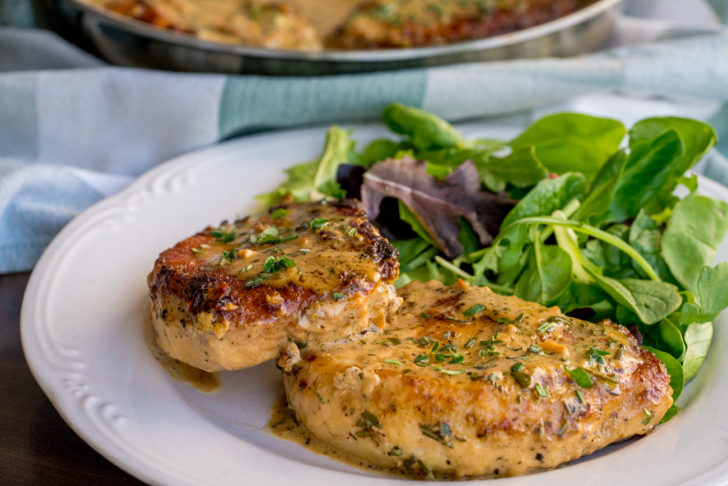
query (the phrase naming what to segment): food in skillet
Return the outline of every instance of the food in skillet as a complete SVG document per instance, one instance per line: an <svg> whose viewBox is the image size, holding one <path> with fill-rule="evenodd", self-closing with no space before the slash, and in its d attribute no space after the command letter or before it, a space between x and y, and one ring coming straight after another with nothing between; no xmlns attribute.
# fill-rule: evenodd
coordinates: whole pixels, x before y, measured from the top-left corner
<svg viewBox="0 0 728 486"><path fill-rule="evenodd" d="M287 353L298 353L294 342L311 344L347 339L373 328L382 328L399 302L392 285L398 274L397 252L368 221L364 212L355 201L343 200L329 203L301 203L279 204L260 217L250 217L205 230L180 242L160 255L148 279L153 321L157 344L172 357L206 371L231 370L249 367Z"/></svg>
<svg viewBox="0 0 728 486"><path fill-rule="evenodd" d="M386 0L367 0L359 5L337 29L329 35L326 44L330 47L345 49L399 48L439 45L503 34L545 23L573 12L591 2L579 0L403 0L394 2Z"/></svg>
<svg viewBox="0 0 728 486"><path fill-rule="evenodd" d="M317 50L323 48L348 49L395 48L439 45L507 33L541 24L571 13L593 2L595 0L364 0L339 0L332 2L321 0L86 0L119 14L163 28L194 35L204 40L270 48Z"/></svg>
<svg viewBox="0 0 728 486"><path fill-rule="evenodd" d="M383 333L370 333L361 340L303 349L301 361L283 376L287 397L298 421L321 441L364 462L394 469L406 475L443 478L498 477L518 475L555 467L617 441L652 431L673 403L666 368L652 353L644 349L625 328L608 321L593 323L566 316L555 307L548 308L513 297L499 296L488 289L461 283L448 287L433 281L408 283L398 291L404 301L395 318Z"/></svg>
<svg viewBox="0 0 728 486"><path fill-rule="evenodd" d="M280 1L254 0L89 0L119 14L162 28L194 35L202 40L218 42L270 48L315 50L321 47L317 34L308 21L292 6Z"/></svg>

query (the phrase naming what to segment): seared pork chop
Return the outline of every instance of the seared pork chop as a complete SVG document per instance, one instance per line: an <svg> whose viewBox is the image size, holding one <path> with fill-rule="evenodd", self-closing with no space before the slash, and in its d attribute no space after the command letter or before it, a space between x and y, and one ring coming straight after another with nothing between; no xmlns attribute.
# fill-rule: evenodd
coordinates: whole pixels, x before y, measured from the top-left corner
<svg viewBox="0 0 728 486"><path fill-rule="evenodd" d="M347 200L328 203L291 203L272 208L263 217L250 217L215 228L210 227L163 252L159 257L148 279L153 325L159 346L172 357L206 371L231 370L252 366L277 356L281 350L290 359L304 343L317 344L347 339L373 328L382 328L399 301L392 284L398 275L397 252L368 221L365 213L356 202Z"/></svg>
<svg viewBox="0 0 728 486"><path fill-rule="evenodd" d="M672 403L669 378L663 364L650 352L642 348L625 328L606 321L596 324L564 316L556 307L548 308L513 297L498 296L486 288L472 287L461 282L449 288L437 282L413 282L399 290L404 302L387 331L366 335L360 340L303 350L301 359L283 378L288 399L299 421L320 440L367 463L395 468L411 475L451 475L459 478L511 476L554 467L623 439L652 431Z"/></svg>

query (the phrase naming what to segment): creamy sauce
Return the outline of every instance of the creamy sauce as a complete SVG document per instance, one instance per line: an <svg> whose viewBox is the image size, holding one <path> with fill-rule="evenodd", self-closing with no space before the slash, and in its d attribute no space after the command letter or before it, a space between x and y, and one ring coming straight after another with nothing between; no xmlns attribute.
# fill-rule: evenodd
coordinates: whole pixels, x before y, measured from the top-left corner
<svg viewBox="0 0 728 486"><path fill-rule="evenodd" d="M153 327L147 318L144 327L144 334L147 345L151 353L157 361L162 367L174 380L186 383L201 392L210 393L219 389L221 384L216 374L204 371L189 365L171 357L164 352L156 343Z"/></svg>
<svg viewBox="0 0 728 486"><path fill-rule="evenodd" d="M189 248L198 264L211 270L220 269L242 281L253 283L255 278L262 279L256 284L280 287L292 282L301 287L309 289L320 295L324 295L339 288L341 284L341 270L346 268L349 274L360 276L362 282L372 283L379 280L379 266L365 253L366 243L362 235L356 231L356 225L362 221L356 218L339 216L334 209L327 206L291 206L288 216L277 219L264 218L260 219L252 218L232 224L225 224L214 230L236 236L228 242L212 238L199 242L199 248ZM285 266L273 272L265 272L266 262L272 257L279 260L286 258L291 266ZM264 243L265 234L272 230L281 241L272 244ZM320 221L320 228L300 227L302 222L307 223L311 221ZM232 258L222 258L223 252L235 251Z"/></svg>
<svg viewBox="0 0 728 486"><path fill-rule="evenodd" d="M295 7L309 22L319 37L323 39L348 17L361 0L287 0L287 3Z"/></svg>
<svg viewBox="0 0 728 486"><path fill-rule="evenodd" d="M377 472L400 477L410 477L397 469L368 464L354 457L341 452L314 437L295 417L289 406L285 395L283 393L273 404L271 408L271 417L267 426L270 432L278 438L299 444L314 454L327 456L332 459L358 469Z"/></svg>

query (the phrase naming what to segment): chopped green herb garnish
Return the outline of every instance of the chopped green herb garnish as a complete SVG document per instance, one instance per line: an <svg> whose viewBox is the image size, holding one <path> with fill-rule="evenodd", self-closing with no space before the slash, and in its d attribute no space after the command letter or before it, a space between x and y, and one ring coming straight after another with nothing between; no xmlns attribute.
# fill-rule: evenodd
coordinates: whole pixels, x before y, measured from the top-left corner
<svg viewBox="0 0 728 486"><path fill-rule="evenodd" d="M236 239L237 235L236 228L228 232L221 228L210 231L210 235L215 238L218 242L226 244L232 242Z"/></svg>
<svg viewBox="0 0 728 486"><path fill-rule="evenodd" d="M511 322L511 320L507 318L499 318L495 321L499 324L510 324Z"/></svg>
<svg viewBox="0 0 728 486"><path fill-rule="evenodd" d="M641 424L646 425L650 423L654 417L654 414L650 411L647 409L643 409L643 411L646 416L646 417Z"/></svg>
<svg viewBox="0 0 728 486"><path fill-rule="evenodd" d="M432 317L431 314L426 313L422 312L424 313L420 313L418 317L425 319L428 319Z"/></svg>
<svg viewBox="0 0 728 486"><path fill-rule="evenodd" d="M222 253L222 261L223 261L227 260L232 262L236 257L238 250L236 249L233 249L229 250L223 250Z"/></svg>
<svg viewBox="0 0 728 486"><path fill-rule="evenodd" d="M465 349L468 349L472 347L477 341L478 340L474 337L470 339L469 339L464 346Z"/></svg>
<svg viewBox="0 0 728 486"><path fill-rule="evenodd" d="M443 352L454 353L457 351L457 347L453 344L449 344L442 346L441 351Z"/></svg>
<svg viewBox="0 0 728 486"><path fill-rule="evenodd" d="M499 352L494 350L494 346L492 344L487 347L479 350L478 355L481 358L483 358L491 356L499 356L500 354Z"/></svg>
<svg viewBox="0 0 728 486"><path fill-rule="evenodd" d="M306 248L303 248L299 249L299 252L303 254L307 254L311 252L311 250Z"/></svg>
<svg viewBox="0 0 728 486"><path fill-rule="evenodd" d="M251 278L246 281L244 285L247 288L253 288L259 286L263 283L264 280L271 278L269 275L265 275L261 274Z"/></svg>
<svg viewBox="0 0 728 486"><path fill-rule="evenodd" d="M271 219L281 219L285 218L289 215L289 211L286 209L282 208L278 208L271 213Z"/></svg>
<svg viewBox="0 0 728 486"><path fill-rule="evenodd" d="M352 237L356 236L358 233L358 231L356 227L353 227L348 230L348 235Z"/></svg>
<svg viewBox="0 0 728 486"><path fill-rule="evenodd" d="M436 352L440 344L439 341L435 341L435 342L431 349L431 352Z"/></svg>
<svg viewBox="0 0 728 486"><path fill-rule="evenodd" d="M264 244L275 244L281 242L281 238L279 234L279 230L275 226L271 226L264 229L261 233L257 235L255 241L251 241L251 243Z"/></svg>
<svg viewBox="0 0 728 486"><path fill-rule="evenodd" d="M282 256L278 258L271 256L266 259L264 263L264 271L267 273L274 273L285 268L295 267L296 265L295 261L285 256Z"/></svg>
<svg viewBox="0 0 728 486"><path fill-rule="evenodd" d="M538 332L542 333L546 333L552 330L554 326L553 322L549 321L546 321L537 328Z"/></svg>
<svg viewBox="0 0 728 486"><path fill-rule="evenodd" d="M576 383L578 385L583 388L590 388L593 386L593 382L587 371L579 367L572 370L567 369L567 371L570 376Z"/></svg>
<svg viewBox="0 0 728 486"><path fill-rule="evenodd" d="M523 363L519 362L518 362L511 366L511 371L516 372L517 372L521 371L524 367Z"/></svg>
<svg viewBox="0 0 728 486"><path fill-rule="evenodd" d="M556 435L560 437L562 437L568 429L569 427L569 423L566 421L564 421L559 429L557 430Z"/></svg>
<svg viewBox="0 0 728 486"><path fill-rule="evenodd" d="M311 229L316 230L320 229L326 225L329 221L329 219L325 218L317 218L311 221Z"/></svg>
<svg viewBox="0 0 728 486"><path fill-rule="evenodd" d="M603 356L608 356L610 352L596 349L592 346L590 346L588 353L589 354L590 364L596 363L604 365L605 363Z"/></svg>
<svg viewBox="0 0 728 486"><path fill-rule="evenodd" d="M402 456L403 452L402 448L401 448L398 446L394 446L388 453L389 456L392 456L397 457Z"/></svg>
<svg viewBox="0 0 728 486"><path fill-rule="evenodd" d="M531 376L523 372L519 371L514 371L516 372L512 372L512 375L516 381L521 387L526 388L530 387L531 381Z"/></svg>
<svg viewBox="0 0 728 486"><path fill-rule="evenodd" d="M339 293L335 292L331 294L333 299L337 301L342 299L346 296L342 293Z"/></svg>
<svg viewBox="0 0 728 486"><path fill-rule="evenodd" d="M452 433L451 427L446 422L441 422L437 424L431 425L420 424L419 426L423 435L436 441L447 447L452 448L453 446L451 439Z"/></svg>
<svg viewBox="0 0 728 486"><path fill-rule="evenodd" d="M281 238L280 242L285 242L290 241L299 237L298 236L297 234L292 234L285 237Z"/></svg>
<svg viewBox="0 0 728 486"><path fill-rule="evenodd" d="M451 358L449 362L452 364L456 364L463 363L465 360L464 356L459 354L454 354Z"/></svg>
<svg viewBox="0 0 728 486"><path fill-rule="evenodd" d="M583 404L585 402L585 398L583 392L580 390L575 390L575 394L577 398L578 401Z"/></svg>
<svg viewBox="0 0 728 486"><path fill-rule="evenodd" d="M478 313L482 312L487 309L484 305L480 304L476 304L464 311L464 315L467 317L471 317Z"/></svg>
<svg viewBox="0 0 728 486"><path fill-rule="evenodd" d="M425 336L425 337L414 340L415 344L425 347L429 346L432 342L432 340L430 336Z"/></svg>
<svg viewBox="0 0 728 486"><path fill-rule="evenodd" d="M428 366L429 361L429 357L427 355L423 354L419 354L414 358L414 363L419 366L424 367Z"/></svg>
<svg viewBox="0 0 728 486"><path fill-rule="evenodd" d="M380 424L376 416L370 412L366 410L361 413L360 417L356 423L356 426L362 428L355 434L359 437L371 436L372 430L374 428L380 428Z"/></svg>
<svg viewBox="0 0 728 486"><path fill-rule="evenodd" d="M384 363L395 365L401 365L402 363L400 361L392 359L383 359Z"/></svg>
<svg viewBox="0 0 728 486"><path fill-rule="evenodd" d="M535 353L537 354L542 352L542 348L538 345L534 343L530 345L529 350L530 352Z"/></svg>
<svg viewBox="0 0 728 486"><path fill-rule="evenodd" d="M459 375L465 373L465 370L455 370L441 369L437 371L439 371L447 375L456 376L454 375Z"/></svg>
<svg viewBox="0 0 728 486"><path fill-rule="evenodd" d="M549 396L549 394L545 387L544 387L540 384L536 384L534 388L537 395L540 397L544 398Z"/></svg>
<svg viewBox="0 0 728 486"><path fill-rule="evenodd" d="M321 395L320 393L316 392L315 393L316 396L322 404L324 404L326 403L324 399Z"/></svg>

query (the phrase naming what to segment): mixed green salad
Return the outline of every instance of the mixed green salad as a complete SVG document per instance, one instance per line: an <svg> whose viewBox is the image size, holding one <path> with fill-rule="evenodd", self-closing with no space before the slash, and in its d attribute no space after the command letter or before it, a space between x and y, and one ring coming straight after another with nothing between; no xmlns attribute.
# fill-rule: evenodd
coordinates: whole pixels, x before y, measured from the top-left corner
<svg viewBox="0 0 728 486"><path fill-rule="evenodd" d="M666 364L676 401L685 383L697 374L708 352L713 333L713 321L728 304L728 262L712 266L718 248L728 228L728 203L697 194L698 178L688 172L717 141L713 128L699 121L673 117L648 118L627 129L620 121L572 113L555 114L538 120L512 140L467 139L450 124L432 114L395 103L384 110L382 119L395 137L375 140L359 151L349 131L333 126L328 132L321 158L287 169L287 180L273 192L257 197L266 206L274 205L287 194L300 201L349 197L361 198L370 217L399 250L401 271L397 286L412 280L438 280L450 285L460 278L476 285L486 285L496 292L559 307L568 315L593 321L608 319L626 326ZM663 421L679 411L674 405Z"/></svg>

